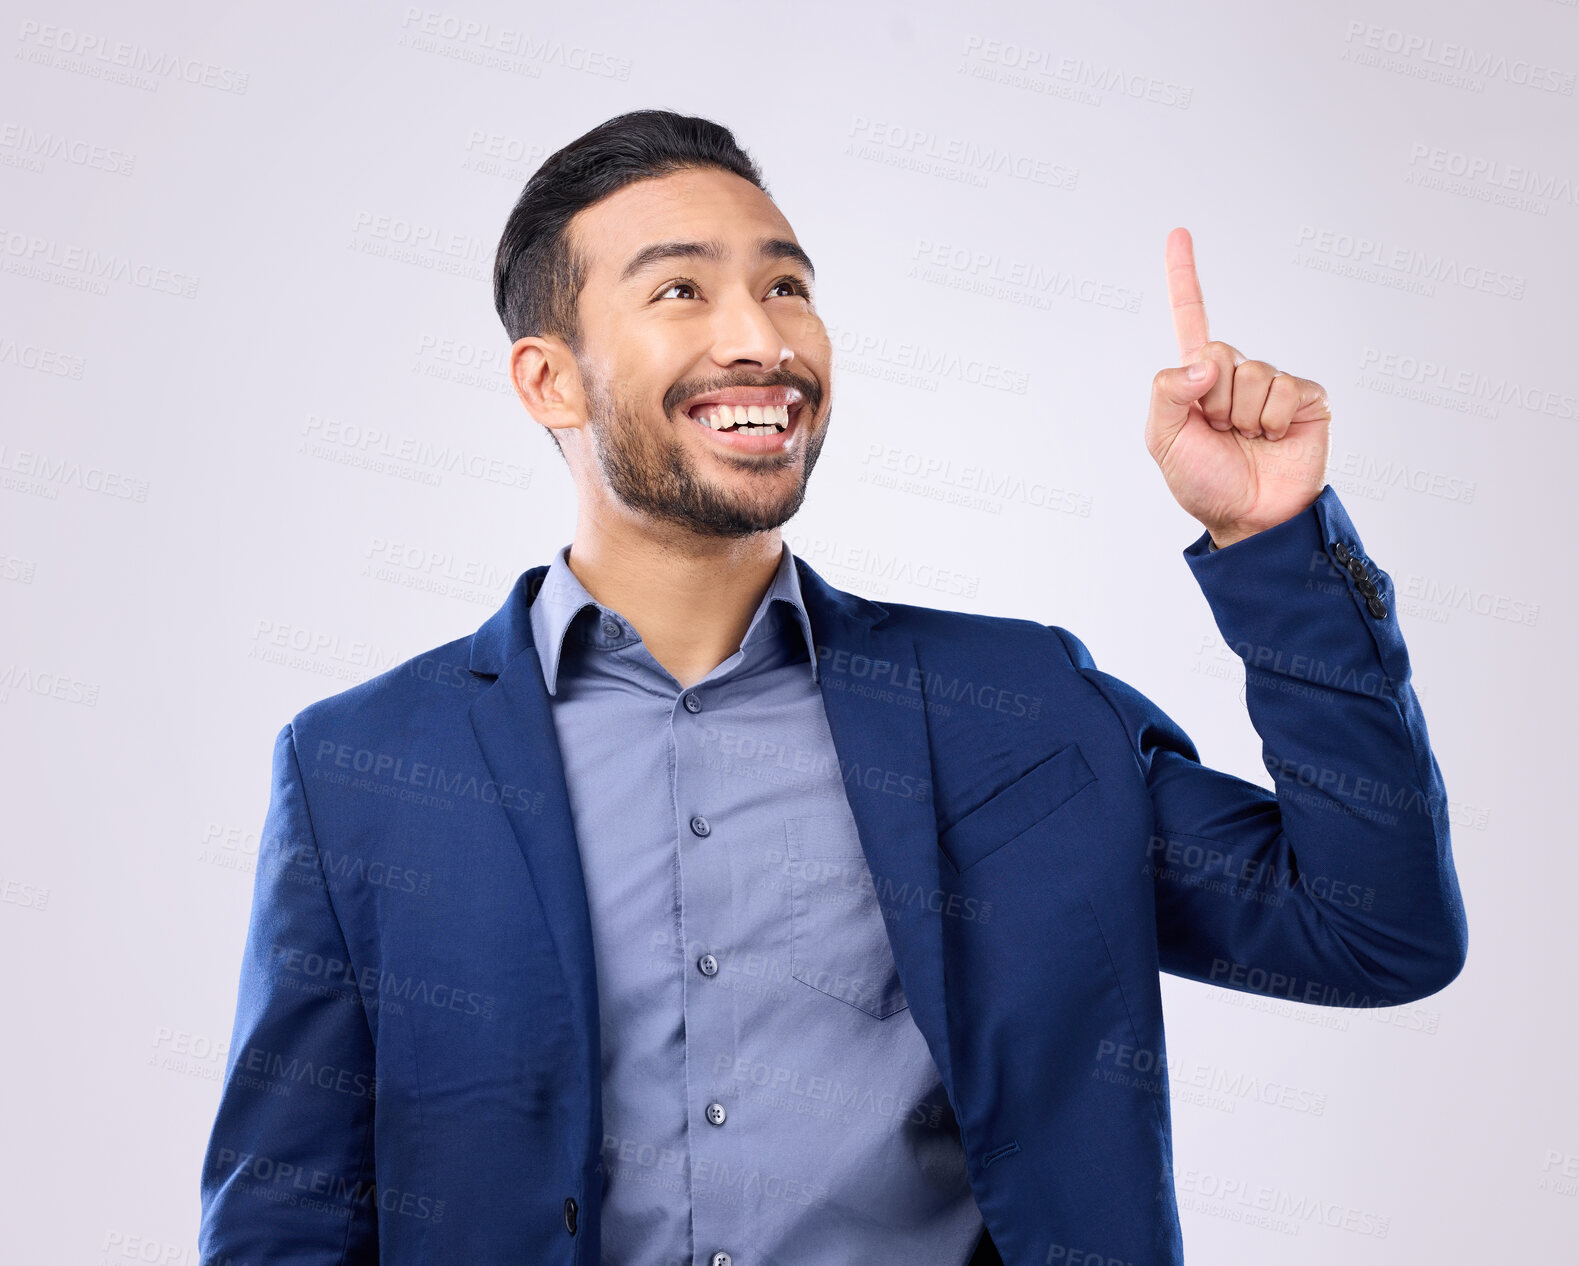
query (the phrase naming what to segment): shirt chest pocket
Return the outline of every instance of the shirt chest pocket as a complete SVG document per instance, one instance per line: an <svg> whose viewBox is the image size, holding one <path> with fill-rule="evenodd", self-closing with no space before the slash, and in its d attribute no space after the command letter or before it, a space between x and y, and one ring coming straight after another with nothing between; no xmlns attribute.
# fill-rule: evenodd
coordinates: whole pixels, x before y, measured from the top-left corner
<svg viewBox="0 0 1579 1266"><path fill-rule="evenodd" d="M851 816L827 814L785 818L785 857L790 872L791 906L791 976L807 986L881 1020L907 1008L874 884Z"/></svg>

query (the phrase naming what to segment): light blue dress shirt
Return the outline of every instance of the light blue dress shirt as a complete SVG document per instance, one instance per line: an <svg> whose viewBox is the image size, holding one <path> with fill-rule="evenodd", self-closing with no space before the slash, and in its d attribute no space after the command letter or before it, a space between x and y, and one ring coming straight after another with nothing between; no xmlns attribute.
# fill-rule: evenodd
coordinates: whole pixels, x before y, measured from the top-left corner
<svg viewBox="0 0 1579 1266"><path fill-rule="evenodd" d="M982 1234L983 1222L971 1192L959 1131L929 1049L910 1015L848 802L819 690L813 637L789 545L737 651L687 690L656 661L628 620L591 598L558 550L530 610L559 743L589 902L600 1010L604 1124L603 1261L621 1266L799 1266L860 1261L874 1266L962 1266Z"/></svg>

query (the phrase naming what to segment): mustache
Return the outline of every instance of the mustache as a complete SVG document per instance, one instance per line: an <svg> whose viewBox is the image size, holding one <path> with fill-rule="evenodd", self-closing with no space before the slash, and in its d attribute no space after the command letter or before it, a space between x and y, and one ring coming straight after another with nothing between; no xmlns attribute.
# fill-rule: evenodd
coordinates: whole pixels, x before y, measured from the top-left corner
<svg viewBox="0 0 1579 1266"><path fill-rule="evenodd" d="M702 383L681 382L675 385L665 396L664 405L666 413L673 413L688 400L696 396L737 387L792 387L800 392L806 407L813 413L820 409L824 392L816 380L788 371L779 371L767 375L748 377L739 376Z"/></svg>

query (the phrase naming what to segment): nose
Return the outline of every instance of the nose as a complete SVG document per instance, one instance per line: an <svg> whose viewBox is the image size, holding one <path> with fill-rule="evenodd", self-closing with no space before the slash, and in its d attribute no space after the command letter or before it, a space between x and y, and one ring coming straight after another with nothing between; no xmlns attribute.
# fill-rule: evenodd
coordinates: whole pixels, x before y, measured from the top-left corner
<svg viewBox="0 0 1579 1266"><path fill-rule="evenodd" d="M768 371L791 362L795 356L783 335L760 303L743 287L731 291L717 299L712 330L713 338L712 357L721 367L729 367L743 363Z"/></svg>

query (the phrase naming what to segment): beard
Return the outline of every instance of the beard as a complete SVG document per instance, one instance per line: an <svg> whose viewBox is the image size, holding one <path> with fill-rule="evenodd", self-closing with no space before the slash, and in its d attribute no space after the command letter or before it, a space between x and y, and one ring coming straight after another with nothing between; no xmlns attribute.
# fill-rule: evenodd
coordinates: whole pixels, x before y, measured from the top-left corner
<svg viewBox="0 0 1579 1266"><path fill-rule="evenodd" d="M636 410L607 391L604 381L584 368L583 377L587 384L592 447L608 487L625 506L649 517L702 536L736 538L775 529L795 515L803 503L809 478L820 453L831 415L807 442L799 478L790 489L779 489L778 473L795 465L794 453L745 457L720 451L718 460L740 472L743 482L755 486L737 490L710 482L698 472L686 448L668 427L654 429L644 424ZM822 393L798 378L793 383L803 389L805 415L814 415Z"/></svg>

